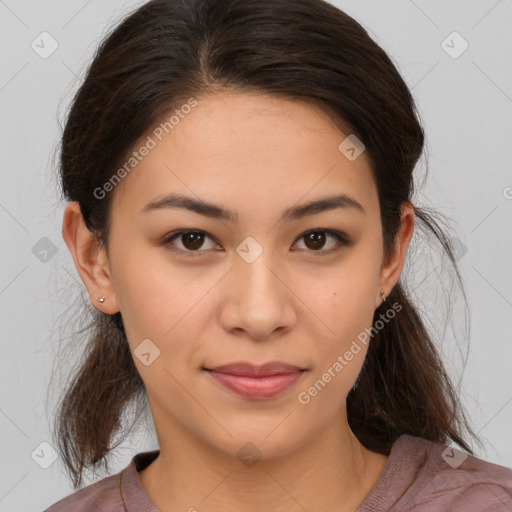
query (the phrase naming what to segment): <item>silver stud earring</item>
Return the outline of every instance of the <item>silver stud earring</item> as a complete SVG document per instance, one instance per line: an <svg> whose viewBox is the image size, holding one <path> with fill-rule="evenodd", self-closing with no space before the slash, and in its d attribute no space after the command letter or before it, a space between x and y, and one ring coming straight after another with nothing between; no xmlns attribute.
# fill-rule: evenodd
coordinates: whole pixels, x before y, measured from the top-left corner
<svg viewBox="0 0 512 512"><path fill-rule="evenodd" d="M99 302L103 303L105 301L105 297L101 297L97 300L99 300Z"/></svg>
<svg viewBox="0 0 512 512"><path fill-rule="evenodd" d="M386 301L386 297L383 291L381 289L381 298L383 302Z"/></svg>

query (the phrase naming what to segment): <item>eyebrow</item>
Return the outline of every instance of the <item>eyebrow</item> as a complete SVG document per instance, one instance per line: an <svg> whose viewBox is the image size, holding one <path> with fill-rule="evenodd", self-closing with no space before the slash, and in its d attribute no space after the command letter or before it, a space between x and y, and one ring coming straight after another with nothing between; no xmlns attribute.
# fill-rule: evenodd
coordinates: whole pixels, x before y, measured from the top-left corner
<svg viewBox="0 0 512 512"><path fill-rule="evenodd" d="M180 194L169 194L162 198L155 199L146 204L140 212L143 213L163 209L185 209L207 217L224 220L234 223L238 222L238 213L215 204ZM345 194L339 194L320 198L304 204L291 207L285 210L282 215L280 221L285 221L290 222L304 217L339 208L352 209L365 214L365 210L361 204L353 198Z"/></svg>

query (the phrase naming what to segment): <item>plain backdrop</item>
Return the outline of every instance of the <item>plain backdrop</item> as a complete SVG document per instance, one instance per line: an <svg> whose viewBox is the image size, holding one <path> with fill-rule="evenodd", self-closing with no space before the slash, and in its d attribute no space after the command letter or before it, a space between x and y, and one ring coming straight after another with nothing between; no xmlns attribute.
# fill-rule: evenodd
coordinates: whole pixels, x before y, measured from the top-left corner
<svg viewBox="0 0 512 512"><path fill-rule="evenodd" d="M467 349L467 341L454 341L464 333L464 310L459 299L452 326L447 329L431 317L446 363L458 387L475 431L482 437L485 449L476 454L495 463L512 467L510 428L512 421L512 257L512 67L512 2L508 0L397 0L381 2L366 0L343 0L335 4L357 19L391 56L414 94L427 134L427 149L416 169L418 177L417 203L433 206L450 218L470 308L471 341L464 372L460 361ZM52 461L50 426L54 404L47 399L52 369L69 370L69 360L61 358L60 349L72 333L61 318L84 288L60 232L64 205L59 202L53 157L60 134L59 124L98 44L107 29L140 2L113 0L50 0L44 1L0 0L0 66L1 156L0 215L1 237L0 302L2 342L0 408L0 511L39 511L73 491L59 459ZM417 241L418 252L405 277L426 314L444 299L438 282L446 283L441 262L424 255L426 246ZM147 427L122 443L115 456L112 474L124 468L135 453L157 447L150 420Z"/></svg>

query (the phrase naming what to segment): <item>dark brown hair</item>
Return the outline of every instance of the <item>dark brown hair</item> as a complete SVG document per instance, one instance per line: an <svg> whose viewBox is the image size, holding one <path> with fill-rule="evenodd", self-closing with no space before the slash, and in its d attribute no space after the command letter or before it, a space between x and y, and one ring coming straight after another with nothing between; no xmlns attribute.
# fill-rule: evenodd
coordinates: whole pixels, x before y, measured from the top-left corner
<svg viewBox="0 0 512 512"><path fill-rule="evenodd" d="M413 98L392 60L354 19L324 0L151 0L129 15L104 38L70 107L60 146L60 177L64 199L78 202L87 227L107 249L113 191L101 200L93 192L109 180L135 146L165 116L191 97L198 98L223 90L265 93L310 103L326 112L345 134L354 134L364 143L378 189L385 256L389 256L400 224L399 207L414 194L413 171L424 148L424 134ZM426 325L400 280L389 294L388 303L400 303L402 310L372 337L362 372L347 398L348 423L362 444L371 450L388 455L393 442L403 433L439 442L453 441L471 452L464 436L473 435ZM113 437L118 433L129 433L120 420L130 407L141 413L146 403L145 387L132 360L120 312L109 316L93 309L84 354L63 395L55 422L54 440L76 488L81 485L83 469L97 467L113 449ZM446 251L462 289L462 285L451 243L434 211L415 206L416 225ZM374 323L383 311L382 306L375 311Z"/></svg>

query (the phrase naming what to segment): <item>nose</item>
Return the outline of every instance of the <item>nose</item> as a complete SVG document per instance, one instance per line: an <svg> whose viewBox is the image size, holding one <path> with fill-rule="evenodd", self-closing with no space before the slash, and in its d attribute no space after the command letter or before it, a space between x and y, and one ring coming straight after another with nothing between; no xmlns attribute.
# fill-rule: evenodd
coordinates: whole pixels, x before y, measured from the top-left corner
<svg viewBox="0 0 512 512"><path fill-rule="evenodd" d="M293 284L289 275L283 268L267 257L265 251L254 261L249 263L242 258L236 258L230 275L223 285L223 298L220 305L219 318L224 329L229 333L243 332L253 340L261 341L269 339L276 330L282 334L293 328L297 321L297 314L294 305L298 299L293 292Z"/></svg>

